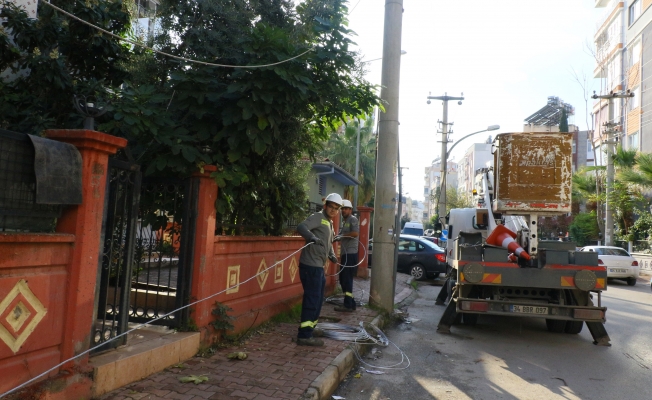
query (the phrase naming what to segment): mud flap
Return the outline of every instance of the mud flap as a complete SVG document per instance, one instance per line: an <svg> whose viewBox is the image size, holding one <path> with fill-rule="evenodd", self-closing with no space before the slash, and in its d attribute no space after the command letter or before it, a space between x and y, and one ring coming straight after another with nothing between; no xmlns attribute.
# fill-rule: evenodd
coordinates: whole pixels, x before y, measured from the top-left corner
<svg viewBox="0 0 652 400"><path fill-rule="evenodd" d="M450 327L454 324L457 317L456 306L456 301L453 299L451 299L446 308L441 318L437 327L437 332L442 333L450 333Z"/></svg>
<svg viewBox="0 0 652 400"><path fill-rule="evenodd" d="M592 336L594 340L593 344L600 346L611 346L610 342L610 338L607 333L603 323L599 322L592 322L586 321L585 323L589 329Z"/></svg>

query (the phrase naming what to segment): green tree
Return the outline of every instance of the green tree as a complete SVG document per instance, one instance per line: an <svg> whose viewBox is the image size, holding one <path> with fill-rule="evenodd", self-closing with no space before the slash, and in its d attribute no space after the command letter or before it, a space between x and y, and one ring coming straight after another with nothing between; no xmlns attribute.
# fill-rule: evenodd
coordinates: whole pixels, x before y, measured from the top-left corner
<svg viewBox="0 0 652 400"><path fill-rule="evenodd" d="M358 206L367 204L373 198L375 190L376 165L376 151L377 137L373 132L373 118L365 118L364 125L360 127L359 181L360 185L358 189ZM324 148L318 155L322 158L327 158L346 170L353 175L355 172L356 150L357 146L358 121L351 121L332 133ZM347 188L343 196L348 198L352 198L352 188Z"/></svg>
<svg viewBox="0 0 652 400"><path fill-rule="evenodd" d="M564 107L562 109L559 126L559 132L569 132L568 119L567 113Z"/></svg>
<svg viewBox="0 0 652 400"><path fill-rule="evenodd" d="M576 242L580 246L586 246L592 241L598 240L598 234L599 230L596 218L596 213L593 211L589 213L582 213L575 216L573 221L569 228L569 233L572 240Z"/></svg>
<svg viewBox="0 0 652 400"><path fill-rule="evenodd" d="M467 208L474 207L474 203L472 197L467 194L463 189L454 187L447 186L446 191L446 210L448 214L451 209L463 208ZM431 199L432 202L432 196Z"/></svg>
<svg viewBox="0 0 652 400"><path fill-rule="evenodd" d="M25 133L38 134L49 128L81 128L83 118L73 110L73 95L93 95L105 93L107 89L117 89L128 75L123 66L131 57L129 47L90 27L67 17L45 5L38 6L38 20L30 19L24 11L13 4L5 0L0 2L0 72L4 72L4 77L0 79L0 127ZM52 0L51 3L91 23L120 35L126 35L130 28L130 17L120 2L109 1L89 2L72 2L61 0Z"/></svg>
<svg viewBox="0 0 652 400"><path fill-rule="evenodd" d="M130 52L129 47L84 25L66 19L47 7L39 7L39 16L52 17L33 21L3 11L4 26L28 36L29 40L18 37L13 43L2 35L2 56L20 54L35 62L24 66L35 69L18 84L3 83L0 93L2 126L30 133L53 127L80 128L81 119L72 112L71 93L103 93L111 98L111 107L101 120L100 130L129 139L129 148L148 175L186 176L206 164L216 164L220 169L212 175L220 187L217 203L219 217L224 223L252 226L252 233L279 234L288 218L302 214L305 195L305 165L296 162L305 156L313 158L332 129L347 117L364 115L380 104L374 87L361 77L358 56L349 49L351 32L347 27L345 0L306 0L295 8L288 0L206 0L199 2L181 2L165 0L159 9L160 33L153 40L154 47L170 54L204 62L243 66L282 63L261 68L224 68L181 61L136 47ZM100 0L86 3L54 1L81 17L123 36L128 35L128 15L118 2ZM38 66L38 62L60 63L61 78L68 92L50 88L53 81L57 85L57 72ZM27 101L33 94L29 89L49 88L36 93L44 98L35 109ZM72 64L74 58L88 59L97 64ZM44 41L38 53L33 55L34 41ZM83 40L71 41L78 31L84 33ZM49 30L57 30L60 25L63 34L51 36ZM46 116L39 121L34 115ZM50 49L58 45L59 52Z"/></svg>

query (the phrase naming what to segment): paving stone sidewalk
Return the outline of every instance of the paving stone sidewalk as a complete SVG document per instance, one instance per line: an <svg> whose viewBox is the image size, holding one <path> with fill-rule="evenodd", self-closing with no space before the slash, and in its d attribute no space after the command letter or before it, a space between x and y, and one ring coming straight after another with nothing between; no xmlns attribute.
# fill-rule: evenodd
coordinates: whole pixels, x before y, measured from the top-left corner
<svg viewBox="0 0 652 400"><path fill-rule="evenodd" d="M328 399L355 363L354 355L347 342L324 339L325 347L313 347L297 346L293 340L296 336L298 325L282 323L252 337L240 346L219 350L209 358L196 357L102 396L101 400L116 399L181 399L185 400L216 399L224 400L239 399L259 400L270 399ZM382 323L377 311L361 306L353 313L335 312L333 304L325 303L320 318L321 322L332 322L335 317L340 319L339 323L357 326L360 321ZM407 275L398 274L395 295L395 304L399 304L411 295L413 291ZM370 281L356 278L354 282L354 294L368 303ZM199 384L179 382L179 378L191 375L206 376L207 380ZM227 358L227 354L238 351L246 352L248 356L245 360L232 360Z"/></svg>

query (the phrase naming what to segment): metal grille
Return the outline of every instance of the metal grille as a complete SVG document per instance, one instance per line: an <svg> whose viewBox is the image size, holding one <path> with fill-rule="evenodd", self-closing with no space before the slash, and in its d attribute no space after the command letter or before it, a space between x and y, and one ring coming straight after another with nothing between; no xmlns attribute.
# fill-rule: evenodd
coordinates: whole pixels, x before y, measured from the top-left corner
<svg viewBox="0 0 652 400"><path fill-rule="evenodd" d="M50 232L54 231L56 220L61 214L62 206L58 205L51 205L35 204L36 181L34 169L34 148L27 135L8 131L0 129L0 231L29 232Z"/></svg>
<svg viewBox="0 0 652 400"><path fill-rule="evenodd" d="M149 179L144 181L141 191L141 205L135 243L135 259L139 263L133 275L132 286L132 297L129 322L146 322L173 327L181 327L186 323L188 316L187 308L156 321L152 321L188 303L192 264L193 234L195 230L195 222L198 182L194 179L179 180L167 179Z"/></svg>
<svg viewBox="0 0 652 400"><path fill-rule="evenodd" d="M129 309L129 304L133 271L137 262L134 258L135 231L141 180L141 174L138 165L110 158L107 182L107 186L103 224L103 249L101 255L100 280L97 298L97 317L92 336L93 346L104 343L126 331L128 327L128 314L119 311ZM123 336L117 340L112 341L96 350L97 351L113 348L126 343L127 336Z"/></svg>

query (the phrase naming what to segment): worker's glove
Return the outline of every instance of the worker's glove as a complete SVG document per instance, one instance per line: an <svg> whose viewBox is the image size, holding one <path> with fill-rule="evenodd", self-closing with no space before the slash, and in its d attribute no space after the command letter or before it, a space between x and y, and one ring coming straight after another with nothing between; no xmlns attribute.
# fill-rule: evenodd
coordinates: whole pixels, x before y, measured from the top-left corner
<svg viewBox="0 0 652 400"><path fill-rule="evenodd" d="M330 261L337 264L338 262L338 260L336 256L334 255L329 255L329 257L328 257Z"/></svg>
<svg viewBox="0 0 652 400"><path fill-rule="evenodd" d="M342 240L344 238L342 237L344 236L338 235L333 238L333 242L338 242Z"/></svg>
<svg viewBox="0 0 652 400"><path fill-rule="evenodd" d="M323 241L319 238L315 236L312 236L309 240L310 243L313 243L317 245L323 245Z"/></svg>

